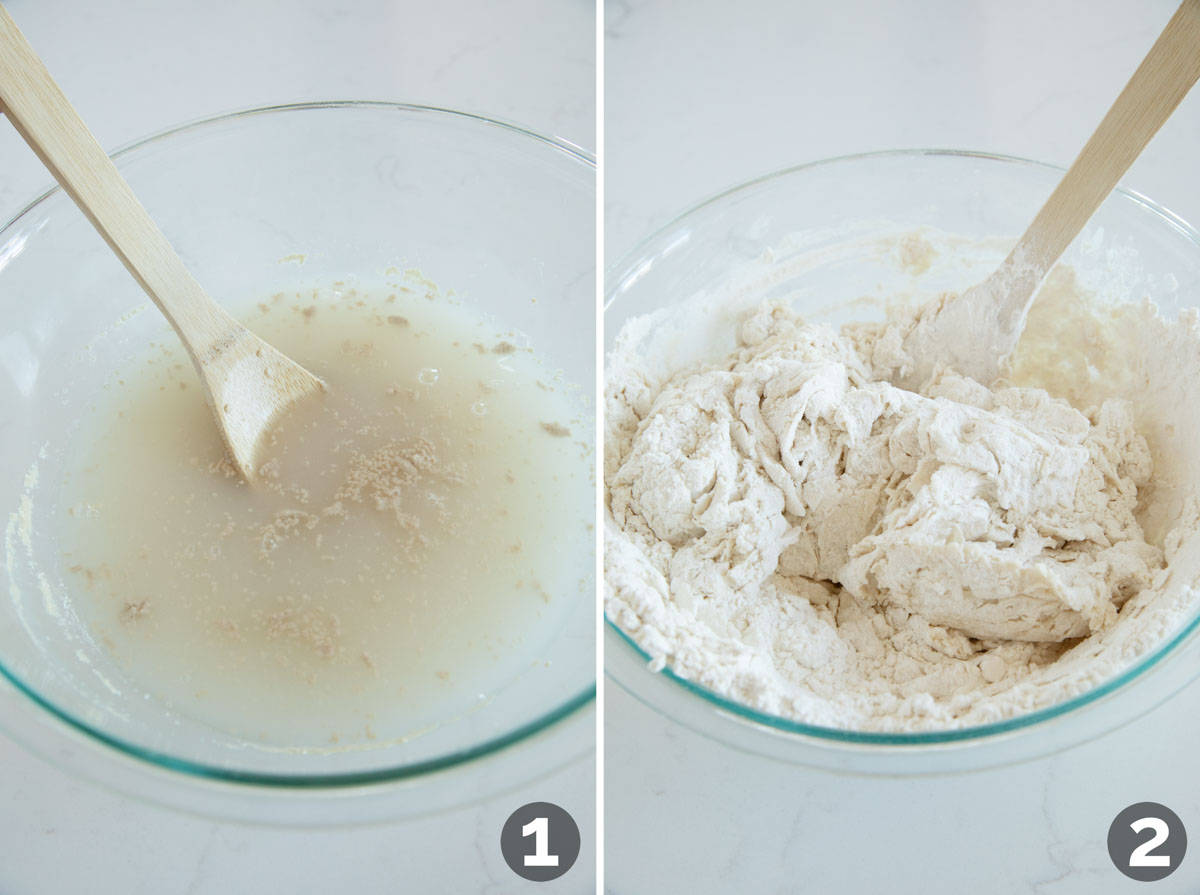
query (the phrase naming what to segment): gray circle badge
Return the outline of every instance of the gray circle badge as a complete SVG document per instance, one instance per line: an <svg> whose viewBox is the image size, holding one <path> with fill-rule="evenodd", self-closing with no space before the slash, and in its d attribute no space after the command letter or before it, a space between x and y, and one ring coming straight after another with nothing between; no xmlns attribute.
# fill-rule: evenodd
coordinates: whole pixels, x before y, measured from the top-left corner
<svg viewBox="0 0 1200 895"><path fill-rule="evenodd" d="M1186 851L1187 837L1182 821L1171 809L1155 802L1142 802L1127 807L1116 816L1109 828L1107 842L1109 854L1115 866L1126 876L1138 881L1157 881L1171 874L1183 860Z"/></svg>
<svg viewBox="0 0 1200 895"><path fill-rule="evenodd" d="M533 802L525 805L513 812L503 826L500 839L501 851L510 868L522 878L533 881L549 881L562 876L574 865L580 851L581 839L578 827L569 813L557 805L546 802Z"/></svg>

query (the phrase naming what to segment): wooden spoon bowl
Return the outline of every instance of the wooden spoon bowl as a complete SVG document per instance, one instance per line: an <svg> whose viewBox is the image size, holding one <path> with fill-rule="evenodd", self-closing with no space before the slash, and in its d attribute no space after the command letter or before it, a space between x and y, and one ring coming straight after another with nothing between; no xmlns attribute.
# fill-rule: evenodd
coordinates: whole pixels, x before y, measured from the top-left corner
<svg viewBox="0 0 1200 895"><path fill-rule="evenodd" d="M254 480L261 443L280 416L296 403L325 391L324 382L240 325L203 290L145 210L4 9L0 5L0 108L173 326L188 351L200 375L215 418L237 469L249 481Z"/></svg>

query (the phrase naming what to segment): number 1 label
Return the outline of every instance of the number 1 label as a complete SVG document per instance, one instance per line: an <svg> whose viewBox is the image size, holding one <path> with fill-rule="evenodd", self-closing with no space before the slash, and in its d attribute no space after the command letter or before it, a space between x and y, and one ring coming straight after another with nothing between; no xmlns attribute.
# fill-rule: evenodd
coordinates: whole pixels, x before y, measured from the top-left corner
<svg viewBox="0 0 1200 895"><path fill-rule="evenodd" d="M559 859L557 855L548 854L549 842L549 820L545 817L538 817L521 827L522 837L534 836L534 854L524 856L524 865L528 867L558 867Z"/></svg>
<svg viewBox="0 0 1200 895"><path fill-rule="evenodd" d="M550 802L531 802L519 808L508 817L501 830L500 849L506 863L517 876L530 881L549 881L559 878L569 871L578 859L582 844L579 828L572 816L562 807Z"/></svg>

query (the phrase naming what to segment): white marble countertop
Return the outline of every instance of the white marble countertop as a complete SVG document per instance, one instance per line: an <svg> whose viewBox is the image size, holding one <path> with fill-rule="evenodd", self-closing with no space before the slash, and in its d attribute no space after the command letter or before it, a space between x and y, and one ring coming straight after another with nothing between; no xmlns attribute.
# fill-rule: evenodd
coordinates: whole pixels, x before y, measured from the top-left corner
<svg viewBox="0 0 1200 895"><path fill-rule="evenodd" d="M989 150L1068 164L1177 5L1175 0L983 3L954 1L825 3L704 0L608 0L606 12L606 254L610 265L642 237L703 197L763 173L839 154L900 147L945 147ZM662 718L609 682L606 701L606 886L615 895L667 892L710 893L1039 893L1043 895L1200 891L1200 856L1191 855L1171 878L1147 886L1119 875L1109 861L1104 840L1115 813L1135 801L1159 801L1173 808L1200 838L1200 770L1193 745L1200 740L1200 683L1192 686L1135 724L1060 755L1018 766L957 777L890 780L836 777L737 753ZM1200 222L1200 99L1199 91L1188 98L1123 181L1195 223Z"/></svg>
<svg viewBox="0 0 1200 895"><path fill-rule="evenodd" d="M512 0L501 5L478 2L406 3L395 0L250 0L235 4L194 0L43 3L5 0L5 5L105 146L111 148L185 120L252 105L320 99L380 99L446 106L510 120L594 150L594 7L585 0ZM462 893L528 891L587 893L594 888L594 771L590 758L499 799L423 820L358 829L290 831L216 823L141 804L67 776L0 736L0 891L7 895L211 893L215 895L350 892ZM565 806L581 824L585 847L576 866L559 881L540 886L517 879L499 853L500 826L515 807L539 799ZM49 183L49 177L7 124L0 126L0 217L7 219Z"/></svg>

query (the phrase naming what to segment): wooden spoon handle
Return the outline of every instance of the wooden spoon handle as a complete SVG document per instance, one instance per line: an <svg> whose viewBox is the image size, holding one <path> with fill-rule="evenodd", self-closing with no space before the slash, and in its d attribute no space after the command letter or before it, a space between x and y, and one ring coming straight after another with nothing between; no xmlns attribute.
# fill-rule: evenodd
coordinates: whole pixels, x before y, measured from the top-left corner
<svg viewBox="0 0 1200 895"><path fill-rule="evenodd" d="M219 350L238 325L224 310L214 303L195 280L50 75L4 8L0 5L0 104L10 121L98 231L197 356Z"/></svg>
<svg viewBox="0 0 1200 895"><path fill-rule="evenodd" d="M1200 0L1184 0L1046 203L992 279L1007 283L1009 288L994 293L1016 306L1005 308L1000 319L1015 313L1021 319L1034 289L1169 116L1200 77Z"/></svg>

